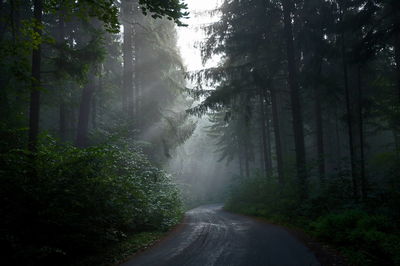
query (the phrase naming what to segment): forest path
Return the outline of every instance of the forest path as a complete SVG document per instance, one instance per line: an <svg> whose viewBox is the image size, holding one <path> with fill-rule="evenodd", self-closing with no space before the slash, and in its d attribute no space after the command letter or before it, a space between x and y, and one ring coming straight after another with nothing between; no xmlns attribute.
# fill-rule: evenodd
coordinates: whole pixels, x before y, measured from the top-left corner
<svg viewBox="0 0 400 266"><path fill-rule="evenodd" d="M210 266L214 265L229 266L241 265L246 266L284 266L288 265L299 266L320 265L313 253L299 241L282 228L255 220L247 217L230 213L222 210L222 204L215 204L198 207L187 212L183 226L154 247L135 256L129 261L121 265L124 266Z"/></svg>

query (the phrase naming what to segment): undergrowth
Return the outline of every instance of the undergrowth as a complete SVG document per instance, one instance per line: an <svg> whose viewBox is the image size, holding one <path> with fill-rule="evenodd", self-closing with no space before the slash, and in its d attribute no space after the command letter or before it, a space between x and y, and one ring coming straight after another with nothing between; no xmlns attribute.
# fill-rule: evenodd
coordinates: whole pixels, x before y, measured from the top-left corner
<svg viewBox="0 0 400 266"><path fill-rule="evenodd" d="M336 247L347 259L350 264L363 266L374 265L400 265L400 254L399 201L397 190L393 188L398 185L398 178L394 175L389 185L379 184L381 189L384 193L374 194L370 193L368 198L363 201L356 201L351 198L350 180L343 176L333 176L322 186L310 186L309 194L307 199L300 199L295 180L286 180L286 185L279 185L275 179L262 176L254 176L250 178L240 178L232 185L229 197L225 204L225 209L243 214L262 217L274 222L302 229L322 241Z"/></svg>
<svg viewBox="0 0 400 266"><path fill-rule="evenodd" d="M182 216L182 208L180 196L176 187L169 175L153 166L139 148L129 143L121 141L110 144L81 149L68 144L61 144L49 137L43 137L36 154L15 146L1 146L0 161L0 248L7 256L3 258L2 265L70 265L81 258L96 254L120 243L125 243L132 235L136 236L133 241L148 243L147 237L151 240L155 235L144 233L146 237L140 237L142 232L162 232L179 222Z"/></svg>

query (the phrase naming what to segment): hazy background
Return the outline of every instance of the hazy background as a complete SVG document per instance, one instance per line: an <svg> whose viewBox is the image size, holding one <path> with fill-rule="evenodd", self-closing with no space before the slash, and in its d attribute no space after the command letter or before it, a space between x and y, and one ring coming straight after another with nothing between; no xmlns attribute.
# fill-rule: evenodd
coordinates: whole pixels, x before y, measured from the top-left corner
<svg viewBox="0 0 400 266"><path fill-rule="evenodd" d="M180 146L173 152L172 157L167 164L167 168L176 178L188 206L209 202L216 202L223 201L227 190L230 178L234 175L235 168L228 164L225 160L219 161L220 156L216 151L215 139L208 135L208 128L211 124L207 115L200 118L192 118L197 122L197 126L193 134L184 144ZM193 0L188 0L187 2L190 13L190 18L186 20L188 27L179 27L177 31L178 33L178 46L187 71L190 73L203 69L217 66L219 60L218 56L207 62L206 65L202 65L199 46L201 42L205 40L206 36L201 27L219 20L218 14L211 15L221 1L217 0L207 0L203 1ZM194 85L187 81L187 87L192 88ZM193 105L199 104L195 101Z"/></svg>

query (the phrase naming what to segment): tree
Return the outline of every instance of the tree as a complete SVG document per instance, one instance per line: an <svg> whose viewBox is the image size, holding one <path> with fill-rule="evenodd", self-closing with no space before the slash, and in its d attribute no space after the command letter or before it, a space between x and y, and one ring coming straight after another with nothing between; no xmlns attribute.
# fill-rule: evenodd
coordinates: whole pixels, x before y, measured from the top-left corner
<svg viewBox="0 0 400 266"><path fill-rule="evenodd" d="M290 91L291 104L293 121L293 130L295 142L296 158L297 172L302 198L305 198L307 194L307 181L306 158L304 141L303 120L302 111L300 101L299 87L297 77L298 68L297 68L293 41L292 16L294 5L291 0L283 0L282 3L283 7L284 25L284 32L286 43L287 54L288 80Z"/></svg>
<svg viewBox="0 0 400 266"><path fill-rule="evenodd" d="M43 5L42 0L34 0L34 29L38 42L32 53L32 80L30 96L29 128L29 149L33 152L37 151L36 150L37 141L39 129L39 123L40 101L41 77L41 49L42 27L42 19Z"/></svg>

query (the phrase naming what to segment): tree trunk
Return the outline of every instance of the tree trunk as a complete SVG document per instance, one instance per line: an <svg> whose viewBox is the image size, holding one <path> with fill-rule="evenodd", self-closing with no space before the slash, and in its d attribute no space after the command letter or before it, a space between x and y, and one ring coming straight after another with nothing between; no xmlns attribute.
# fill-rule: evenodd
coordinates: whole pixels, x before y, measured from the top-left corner
<svg viewBox="0 0 400 266"><path fill-rule="evenodd" d="M142 62L141 57L141 52L140 47L141 43L139 40L141 39L139 35L141 31L140 31L139 27L135 26L134 29L135 36L134 39L134 58L135 56L134 65L134 110L136 125L139 129L141 126L141 116L142 118L141 109L141 80L140 82L141 75L140 66ZM140 17L142 15L140 12L136 12L138 8L135 4L134 14L136 18Z"/></svg>
<svg viewBox="0 0 400 266"><path fill-rule="evenodd" d="M271 148L271 131L270 122L269 118L270 118L268 111L268 105L266 105L265 111L266 123L266 127L267 153L267 163L268 169L267 174L270 176L274 175L273 174L272 157ZM269 103L265 94L265 90L263 90L264 98L267 103Z"/></svg>
<svg viewBox="0 0 400 266"><path fill-rule="evenodd" d="M316 122L315 120L316 128L316 134L317 150L318 170L319 174L320 182L323 183L325 178L325 161L323 133L322 109L321 106L321 92L317 85L319 85L317 81L314 84L315 107L315 116ZM321 74L321 68L322 60L320 60L318 72L318 78Z"/></svg>
<svg viewBox="0 0 400 266"><path fill-rule="evenodd" d="M346 55L345 38L343 32L341 36L342 55L343 71L344 79L345 97L346 107L347 119L347 123L349 142L350 159L351 169L350 168L352 180L353 196L356 200L358 197L358 186L356 170L355 159L354 145L353 136L353 128L352 113L350 99L350 94L348 80L348 68L347 64Z"/></svg>
<svg viewBox="0 0 400 266"><path fill-rule="evenodd" d="M245 157L244 155L245 165L245 173L247 178L249 178L250 174L249 158L249 154L248 141L246 140L244 144L244 153Z"/></svg>
<svg viewBox="0 0 400 266"><path fill-rule="evenodd" d="M41 70L41 44L39 44L37 48L33 50L32 55L32 79L30 92L29 127L29 150L36 153L37 145L37 141L39 129L40 102ZM42 35L42 13L43 9L42 0L34 0L34 13L35 25L34 30L37 35L40 36Z"/></svg>
<svg viewBox="0 0 400 266"><path fill-rule="evenodd" d="M364 145L364 131L363 110L363 104L362 83L361 70L361 66L359 66L357 70L358 86L358 105L359 109L358 110L359 122L360 154L360 169L361 191L361 195L363 200L365 200L367 196L367 181L365 173L365 166Z"/></svg>
<svg viewBox="0 0 400 266"><path fill-rule="evenodd" d="M395 34L395 56L396 68L397 86L398 100L400 104L400 31Z"/></svg>
<svg viewBox="0 0 400 266"><path fill-rule="evenodd" d="M19 0L11 0L10 3L10 18L11 28L12 38L14 46L15 46L18 38L20 34L20 25L21 21L20 14L20 4Z"/></svg>
<svg viewBox="0 0 400 266"><path fill-rule="evenodd" d="M66 116L67 108L65 101L63 92L61 88L60 89L60 96L59 101L60 99L59 112L59 136L61 141L65 141L66 139L67 120ZM65 39L65 30L64 11L64 7L61 7L61 9L59 12L58 34L58 41L61 45L65 43L64 37Z"/></svg>
<svg viewBox="0 0 400 266"><path fill-rule="evenodd" d="M238 136L236 136L237 143L238 147L238 151L239 167L240 177L243 177L243 159L241 147L240 141Z"/></svg>
<svg viewBox="0 0 400 266"><path fill-rule="evenodd" d="M272 169L270 163L269 165L268 145L267 141L266 124L266 119L264 101L264 97L262 88L260 86L259 92L260 118L261 133L262 139L263 163L263 167L264 173L268 176L266 177L271 177L272 175L271 171Z"/></svg>
<svg viewBox="0 0 400 266"><path fill-rule="evenodd" d="M277 166L278 180L280 184L284 184L283 162L282 155L281 135L280 130L278 111L276 93L275 89L271 87L270 90L271 95L272 113L274 131L275 143Z"/></svg>
<svg viewBox="0 0 400 266"><path fill-rule="evenodd" d="M128 116L129 121L132 121L134 114L133 115L134 109L133 105L134 101L133 70L133 37L134 33L133 28L133 6L132 1L127 0L123 0L122 3L123 25L124 29L123 42L123 48L122 46L123 54L123 87L124 95L126 99L124 99L125 111Z"/></svg>
<svg viewBox="0 0 400 266"><path fill-rule="evenodd" d="M294 6L292 0L283 0L284 26L284 34L286 42L288 66L288 82L290 89L291 106L292 110L293 124L293 130L295 143L296 159L297 173L299 182L301 198L307 198L307 182L306 159L304 139L303 124L302 112L301 108L299 91L299 87L297 79L297 67L295 57L294 43L293 39L292 18L291 14Z"/></svg>
<svg viewBox="0 0 400 266"><path fill-rule="evenodd" d="M78 126L77 131L76 146L83 147L87 146L87 141L89 121L90 114L91 104L94 88L94 71L93 66L89 75L89 81L83 89L81 99L79 114Z"/></svg>
<svg viewBox="0 0 400 266"><path fill-rule="evenodd" d="M66 117L67 110L66 110L67 108L65 103L63 99L63 97L60 97L59 116L59 136L61 141L65 141L66 140L67 122L67 115Z"/></svg>
<svg viewBox="0 0 400 266"><path fill-rule="evenodd" d="M91 120L92 128L95 129L97 128L97 97L96 93L93 93L92 100L92 105Z"/></svg>

